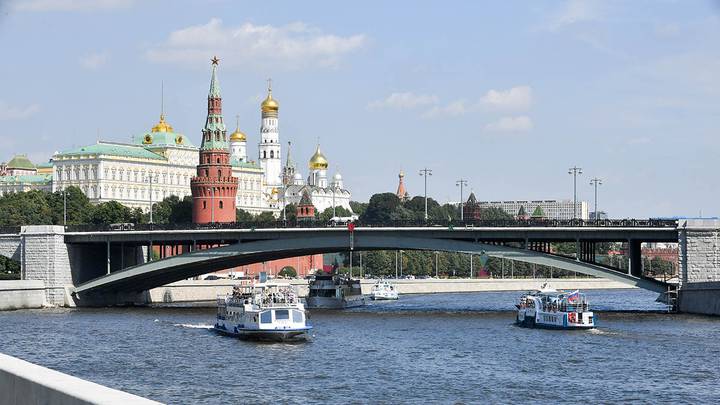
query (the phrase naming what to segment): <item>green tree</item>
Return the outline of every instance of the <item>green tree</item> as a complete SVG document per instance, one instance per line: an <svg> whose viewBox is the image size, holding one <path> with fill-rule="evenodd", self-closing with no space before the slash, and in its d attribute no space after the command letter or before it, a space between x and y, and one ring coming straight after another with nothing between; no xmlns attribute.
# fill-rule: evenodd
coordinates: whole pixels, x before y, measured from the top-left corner
<svg viewBox="0 0 720 405"><path fill-rule="evenodd" d="M243 223L250 222L254 219L253 215L243 209L237 208L236 211L236 222Z"/></svg>
<svg viewBox="0 0 720 405"><path fill-rule="evenodd" d="M0 198L0 226L44 225L54 224L53 217L53 210L48 202L50 193L43 191L33 190L28 192L7 194Z"/></svg>
<svg viewBox="0 0 720 405"><path fill-rule="evenodd" d="M53 224L63 224L64 216L64 209L66 206L67 212L67 224L85 224L89 222L89 216L93 207L84 193L78 187L70 186L65 189L65 199L62 191L58 191L47 196L49 205L52 211Z"/></svg>
<svg viewBox="0 0 720 405"><path fill-rule="evenodd" d="M268 225L276 222L277 220L273 214L272 212L266 211L260 214L256 215L253 219L253 221L257 224L264 225Z"/></svg>
<svg viewBox="0 0 720 405"><path fill-rule="evenodd" d="M333 208L328 206L323 212L318 215L318 218L321 222L326 223L333 217ZM335 212L336 216L341 217L349 217L353 214L349 210L341 206L335 206Z"/></svg>
<svg viewBox="0 0 720 405"><path fill-rule="evenodd" d="M284 209L285 211L285 218L287 222L292 224L295 223L297 214L297 207L295 204L291 203L292 204L287 204Z"/></svg>
<svg viewBox="0 0 720 405"><path fill-rule="evenodd" d="M90 221L95 224L109 224L133 222L133 213L131 209L115 201L108 201L110 202L99 203L92 211L90 217Z"/></svg>
<svg viewBox="0 0 720 405"><path fill-rule="evenodd" d="M369 203L365 203L356 201L350 201L350 206L354 214L360 216L366 211L368 204Z"/></svg>
<svg viewBox="0 0 720 405"><path fill-rule="evenodd" d="M381 193L372 196L365 211L360 218L361 222L365 223L374 224L384 223L392 221L392 214L401 204L399 198L393 193Z"/></svg>
<svg viewBox="0 0 720 405"><path fill-rule="evenodd" d="M514 219L513 215L509 214L500 208L494 207L490 207L488 208L482 208L480 211L481 219L486 220L512 220Z"/></svg>

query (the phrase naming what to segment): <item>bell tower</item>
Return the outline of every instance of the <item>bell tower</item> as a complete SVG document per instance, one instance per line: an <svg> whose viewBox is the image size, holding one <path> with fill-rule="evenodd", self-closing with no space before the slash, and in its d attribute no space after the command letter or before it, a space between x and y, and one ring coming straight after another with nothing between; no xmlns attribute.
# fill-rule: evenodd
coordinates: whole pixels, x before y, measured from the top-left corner
<svg viewBox="0 0 720 405"><path fill-rule="evenodd" d="M266 98L261 104L261 114L262 122L260 131L261 137L258 147L259 156L258 160L265 176L265 185L267 190L282 186L281 173L281 146L279 142L279 130L278 117L279 103L272 96L271 80L269 78L268 83L268 93Z"/></svg>

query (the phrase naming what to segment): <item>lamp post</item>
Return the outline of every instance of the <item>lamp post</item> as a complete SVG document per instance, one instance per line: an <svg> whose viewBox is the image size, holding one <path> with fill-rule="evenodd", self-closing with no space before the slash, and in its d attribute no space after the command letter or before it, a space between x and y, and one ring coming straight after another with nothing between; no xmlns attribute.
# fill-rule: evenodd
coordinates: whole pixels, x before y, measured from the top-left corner
<svg viewBox="0 0 720 405"><path fill-rule="evenodd" d="M149 183L149 188L150 196L149 194L150 208L149 212L150 216L149 223L153 225L153 183L157 177L158 176L154 177L152 176L154 175L150 174L145 178L145 181Z"/></svg>
<svg viewBox="0 0 720 405"><path fill-rule="evenodd" d="M460 179L456 181L456 186L460 186L460 217L461 221L464 221L464 212L463 214L464 208L463 210L464 205L463 192L463 187L468 185L467 180L461 179Z"/></svg>
<svg viewBox="0 0 720 405"><path fill-rule="evenodd" d="M66 190L67 189L63 188L63 225L66 226L67 222L67 205Z"/></svg>
<svg viewBox="0 0 720 405"><path fill-rule="evenodd" d="M596 177L596 178L591 179L590 184L594 186L594 210L595 214L594 214L596 222L599 218L598 217L598 186L603 184L601 179Z"/></svg>
<svg viewBox="0 0 720 405"><path fill-rule="evenodd" d="M211 187L211 223L215 224L214 215L214 202L215 186Z"/></svg>
<svg viewBox="0 0 720 405"><path fill-rule="evenodd" d="M332 204L333 218L337 217L336 216L335 197L335 186L334 184L331 188L332 192Z"/></svg>
<svg viewBox="0 0 720 405"><path fill-rule="evenodd" d="M425 202L424 213L424 218L427 223L428 217L427 194L427 178L432 175L432 170L427 168L425 168L420 170L419 174L424 177L424 198Z"/></svg>
<svg viewBox="0 0 720 405"><path fill-rule="evenodd" d="M573 187L574 191L573 208L573 219L577 219L576 207L577 209L577 192L576 183L577 175L582 174L582 168L576 167L578 166L574 166L568 170L568 174L574 175L573 176Z"/></svg>

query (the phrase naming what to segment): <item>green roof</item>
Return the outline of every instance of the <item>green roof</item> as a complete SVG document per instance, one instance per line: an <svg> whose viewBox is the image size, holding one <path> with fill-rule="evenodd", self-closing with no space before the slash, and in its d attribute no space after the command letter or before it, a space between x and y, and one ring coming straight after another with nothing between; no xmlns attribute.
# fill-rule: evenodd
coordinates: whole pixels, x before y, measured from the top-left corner
<svg viewBox="0 0 720 405"><path fill-rule="evenodd" d="M232 166L235 167L254 169L261 170L261 168L257 163L253 162L244 162L240 161L235 157L231 157L230 161Z"/></svg>
<svg viewBox="0 0 720 405"><path fill-rule="evenodd" d="M107 155L124 157L139 158L158 160L166 160L166 158L150 151L140 146L134 145L103 142L98 142L98 143L91 145L64 151L57 155L62 156L93 155Z"/></svg>
<svg viewBox="0 0 720 405"><path fill-rule="evenodd" d="M157 132L147 132L133 137L133 144L141 145L146 148L161 147L180 147L195 148L189 138L182 134L173 132L164 132L161 131Z"/></svg>
<svg viewBox="0 0 720 405"><path fill-rule="evenodd" d="M531 216L533 218L541 218L545 217L545 214L542 208L538 205L533 212Z"/></svg>
<svg viewBox="0 0 720 405"><path fill-rule="evenodd" d="M30 175L8 176L0 176L0 183L23 183L44 184L48 184L52 182L52 174L44 174L42 175Z"/></svg>
<svg viewBox="0 0 720 405"><path fill-rule="evenodd" d="M39 169L42 168L52 168L52 162L43 162L45 163L40 163L35 166Z"/></svg>
<svg viewBox="0 0 720 405"><path fill-rule="evenodd" d="M35 165L28 159L26 155L16 155L6 165L7 169L19 169L32 170L36 169Z"/></svg>

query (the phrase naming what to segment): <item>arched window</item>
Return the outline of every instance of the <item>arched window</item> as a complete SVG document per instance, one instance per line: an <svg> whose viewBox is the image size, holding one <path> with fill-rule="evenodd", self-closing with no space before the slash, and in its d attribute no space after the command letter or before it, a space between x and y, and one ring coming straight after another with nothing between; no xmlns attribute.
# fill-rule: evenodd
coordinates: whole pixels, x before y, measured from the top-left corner
<svg viewBox="0 0 720 405"><path fill-rule="evenodd" d="M209 177L209 171L207 168L205 171L205 177Z"/></svg>
<svg viewBox="0 0 720 405"><path fill-rule="evenodd" d="M270 157L271 159L274 158L274 151L271 150L270 153Z"/></svg>
<svg viewBox="0 0 720 405"><path fill-rule="evenodd" d="M223 201L219 201L219 208L222 209L223 209Z"/></svg>
<svg viewBox="0 0 720 405"><path fill-rule="evenodd" d="M218 172L218 177L222 177L222 170L219 169Z"/></svg>
<svg viewBox="0 0 720 405"><path fill-rule="evenodd" d="M267 158L267 154L266 151L263 151L263 158Z"/></svg>
<svg viewBox="0 0 720 405"><path fill-rule="evenodd" d="M207 202L205 201L203 201L203 209L206 209L207 207Z"/></svg>

